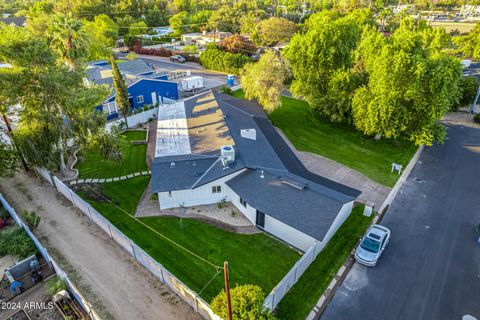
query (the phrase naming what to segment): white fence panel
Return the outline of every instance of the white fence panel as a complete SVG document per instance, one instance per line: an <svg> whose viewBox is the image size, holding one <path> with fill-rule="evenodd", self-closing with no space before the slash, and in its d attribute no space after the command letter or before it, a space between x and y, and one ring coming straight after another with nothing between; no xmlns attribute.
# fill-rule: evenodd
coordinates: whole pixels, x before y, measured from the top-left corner
<svg viewBox="0 0 480 320"><path fill-rule="evenodd" d="M139 113L131 115L127 117L128 127L132 127L148 122L150 118L155 118L158 114L158 107ZM113 126L118 126L121 122L125 122L123 118L120 118L116 120L106 124L106 131L110 131Z"/></svg>
<svg viewBox="0 0 480 320"><path fill-rule="evenodd" d="M56 186L58 191L63 194L66 198L76 205L73 199L72 198L72 194L71 189L66 186L61 180L54 176L54 180L55 186Z"/></svg>
<svg viewBox="0 0 480 320"><path fill-rule="evenodd" d="M35 170L40 176L50 184L53 185L53 181L52 180L49 171L47 169L40 167L36 167Z"/></svg>
<svg viewBox="0 0 480 320"><path fill-rule="evenodd" d="M195 293L169 272L164 270L163 272L164 274L164 279L166 284L171 288L186 302L191 306L193 307L195 311L199 311L198 310L196 302L196 293Z"/></svg>
<svg viewBox="0 0 480 320"><path fill-rule="evenodd" d="M165 282L163 275L163 269L162 265L152 258L142 249L135 244L133 244L133 247L134 255L137 261L158 278L160 279L162 283L166 283Z"/></svg>
<svg viewBox="0 0 480 320"><path fill-rule="evenodd" d="M222 320L219 316L214 313L213 312L210 308L209 304L204 301L204 300L197 296L196 301L197 308L197 312L205 318L207 319L218 320Z"/></svg>
<svg viewBox="0 0 480 320"><path fill-rule="evenodd" d="M110 224L106 218L105 218L92 207L90 207L91 220L96 224L103 230L111 237Z"/></svg>
<svg viewBox="0 0 480 320"><path fill-rule="evenodd" d="M134 256L133 250L132 247L132 241L128 238L121 232L115 227L112 225L110 225L110 230L112 238L126 251L131 255Z"/></svg>
<svg viewBox="0 0 480 320"><path fill-rule="evenodd" d="M314 253L315 249L314 245L307 250L301 258L296 264L297 265L296 274L296 282L305 271L315 259Z"/></svg>

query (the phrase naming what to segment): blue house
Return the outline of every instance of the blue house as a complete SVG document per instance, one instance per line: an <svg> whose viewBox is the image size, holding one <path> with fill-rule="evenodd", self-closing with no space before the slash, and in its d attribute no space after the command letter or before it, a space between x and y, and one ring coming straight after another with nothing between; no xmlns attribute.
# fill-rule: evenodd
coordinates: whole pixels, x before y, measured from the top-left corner
<svg viewBox="0 0 480 320"><path fill-rule="evenodd" d="M124 78L128 88L129 99L131 107L131 111L141 108L147 105L154 105L173 100L178 100L178 85L176 82L168 81L168 75L156 73L155 70L141 59L136 59L131 61L126 61L118 64L119 69ZM119 117L119 111L115 102L115 91L113 88L113 82L111 66L109 62L102 60L98 61L93 61L88 64L87 71L87 83L93 83L98 85L105 84L109 86L112 90L111 94L97 109L103 112L107 115L107 119L113 119Z"/></svg>

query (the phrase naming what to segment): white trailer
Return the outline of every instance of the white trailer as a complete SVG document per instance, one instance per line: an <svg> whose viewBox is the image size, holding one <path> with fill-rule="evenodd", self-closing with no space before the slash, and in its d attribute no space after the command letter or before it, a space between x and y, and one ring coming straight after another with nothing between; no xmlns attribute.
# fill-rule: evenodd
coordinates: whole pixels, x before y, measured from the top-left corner
<svg viewBox="0 0 480 320"><path fill-rule="evenodd" d="M189 92L194 91L204 88L204 81L203 77L198 76L194 76L192 77L186 78L181 81L181 84L182 90Z"/></svg>

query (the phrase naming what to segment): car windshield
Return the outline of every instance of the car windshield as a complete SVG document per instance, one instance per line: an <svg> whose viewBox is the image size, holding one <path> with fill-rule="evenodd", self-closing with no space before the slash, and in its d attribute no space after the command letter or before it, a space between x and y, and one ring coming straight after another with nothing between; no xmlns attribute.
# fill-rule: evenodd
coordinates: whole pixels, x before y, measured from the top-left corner
<svg viewBox="0 0 480 320"><path fill-rule="evenodd" d="M373 253L377 253L379 250L380 246L380 242L372 239L368 237L367 237L362 241L361 246L362 248L368 251Z"/></svg>

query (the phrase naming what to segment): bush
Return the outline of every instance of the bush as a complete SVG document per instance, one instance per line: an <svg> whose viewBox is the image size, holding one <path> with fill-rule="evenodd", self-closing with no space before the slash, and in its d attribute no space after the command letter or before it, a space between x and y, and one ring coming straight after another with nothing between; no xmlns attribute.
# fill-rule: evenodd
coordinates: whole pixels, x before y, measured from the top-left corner
<svg viewBox="0 0 480 320"><path fill-rule="evenodd" d="M168 49L164 48L153 49L147 48L143 48L141 44L137 43L131 47L133 51L138 54L149 55L164 57L169 57L173 55L172 51Z"/></svg>
<svg viewBox="0 0 480 320"><path fill-rule="evenodd" d="M103 185L101 184L77 184L72 187L73 190L88 199L91 200L102 203L111 201L111 200L104 192Z"/></svg>
<svg viewBox="0 0 480 320"><path fill-rule="evenodd" d="M233 95L233 92L231 88L226 86L222 86L221 88L221 92L224 94L231 95Z"/></svg>
<svg viewBox="0 0 480 320"><path fill-rule="evenodd" d="M461 77L460 85L462 93L462 95L458 103L452 106L451 110L453 111L457 111L459 107L464 106L468 106L472 104L477 92L478 85L478 81L476 77L472 76Z"/></svg>
<svg viewBox="0 0 480 320"><path fill-rule="evenodd" d="M35 212L29 212L26 210L23 211L23 216L25 221L27 225L32 231L39 225L41 218L42 217L38 216Z"/></svg>
<svg viewBox="0 0 480 320"><path fill-rule="evenodd" d="M230 290L232 313L232 318L238 320L246 320L257 319L270 320L275 319L272 315L263 311L263 304L265 297L265 295L260 287L255 285L245 285L239 286L237 285L234 289ZM213 300L210 306L213 311L223 319L228 319L228 314L226 302L226 294L223 289Z"/></svg>
<svg viewBox="0 0 480 320"><path fill-rule="evenodd" d="M475 122L480 123L480 113L476 113L478 114L475 114L474 118L473 118Z"/></svg>
<svg viewBox="0 0 480 320"><path fill-rule="evenodd" d="M243 54L226 52L221 50L214 44L209 44L206 49L200 56L200 62L205 68L213 70L236 74L238 75L243 66L251 61L249 57Z"/></svg>
<svg viewBox="0 0 480 320"><path fill-rule="evenodd" d="M28 257L37 253L37 249L34 244L28 236L24 230L16 226L12 226L5 229L0 232L0 256L12 255L18 259L22 260Z"/></svg>
<svg viewBox="0 0 480 320"><path fill-rule="evenodd" d="M67 286L64 280L59 277L59 276L56 275L50 279L47 283L47 289L50 295L54 295L60 291L63 290L67 290Z"/></svg>

